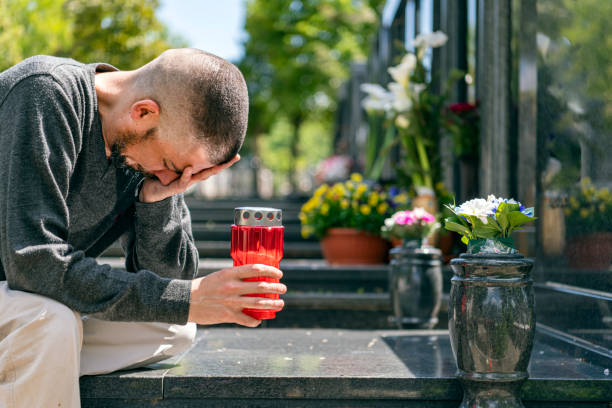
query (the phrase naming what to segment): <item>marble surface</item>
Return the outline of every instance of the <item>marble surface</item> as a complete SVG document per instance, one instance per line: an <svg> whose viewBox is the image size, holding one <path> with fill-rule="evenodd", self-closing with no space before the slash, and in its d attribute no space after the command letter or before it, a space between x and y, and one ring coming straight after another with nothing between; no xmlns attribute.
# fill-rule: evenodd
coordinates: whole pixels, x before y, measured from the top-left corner
<svg viewBox="0 0 612 408"><path fill-rule="evenodd" d="M454 377L455 367L447 331L360 331L325 329L248 329L216 328L199 330L197 341L191 349L180 357L142 369L81 378L82 397L90 402L116 399L180 400L187 399L259 399L289 400L297 399L350 400L374 399L389 400L458 401L462 392ZM531 401L612 401L612 359L601 356L575 357L547 343L541 335L537 335L529 371L531 376L523 389L523 400Z"/></svg>

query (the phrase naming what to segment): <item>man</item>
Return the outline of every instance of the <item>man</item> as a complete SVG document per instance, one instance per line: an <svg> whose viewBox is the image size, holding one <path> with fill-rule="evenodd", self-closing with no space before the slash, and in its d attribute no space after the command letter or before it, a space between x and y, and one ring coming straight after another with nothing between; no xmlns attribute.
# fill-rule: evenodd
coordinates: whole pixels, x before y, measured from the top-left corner
<svg viewBox="0 0 612 408"><path fill-rule="evenodd" d="M190 217L181 194L191 185L213 175L237 162L247 125L248 99L245 81L236 67L222 59L196 49L170 50L136 71L119 71L106 64L83 65L73 60L39 56L27 60L0 74L0 407L79 407L78 377L143 365L173 356L189 347L195 334L195 324L230 322L253 327L261 322L240 312L244 308L283 308L282 300L241 296L248 293L285 293L285 285L265 282L243 282L244 278L256 276L282 277L280 270L262 265L251 265L223 270L194 280L199 257L191 234ZM126 270L114 269L97 261L96 257L119 237L126 254Z"/></svg>

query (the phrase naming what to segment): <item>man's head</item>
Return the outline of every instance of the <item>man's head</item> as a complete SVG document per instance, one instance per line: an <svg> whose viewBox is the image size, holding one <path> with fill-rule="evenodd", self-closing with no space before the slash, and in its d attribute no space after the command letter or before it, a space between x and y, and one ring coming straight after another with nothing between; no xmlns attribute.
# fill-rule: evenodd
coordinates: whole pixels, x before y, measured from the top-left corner
<svg viewBox="0 0 612 408"><path fill-rule="evenodd" d="M238 69L226 60L197 49L178 49L167 51L154 60L137 70L130 73L124 83L120 83L112 115L115 124L104 124L105 136L113 153L122 155L129 165L151 175L155 175L165 184L163 179L171 179L160 172L164 169L178 176L186 166L192 166L196 172L211 166L228 162L237 154L242 145L246 131L248 115L248 95L244 78Z"/></svg>

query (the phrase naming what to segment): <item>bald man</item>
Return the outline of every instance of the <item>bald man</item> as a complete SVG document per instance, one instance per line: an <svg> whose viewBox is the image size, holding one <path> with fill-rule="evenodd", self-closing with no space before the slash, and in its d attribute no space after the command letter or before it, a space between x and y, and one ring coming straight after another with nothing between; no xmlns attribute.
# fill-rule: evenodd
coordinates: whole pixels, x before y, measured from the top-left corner
<svg viewBox="0 0 612 408"><path fill-rule="evenodd" d="M244 308L283 308L283 301L241 295L251 293L285 293L283 284L246 282L241 279L256 276L282 277L279 269L256 264L232 268L195 279L199 259L192 235L189 214L182 193L191 185L213 175L237 162L247 126L248 98L245 82L237 68L225 60L196 49L169 50L150 63L134 71L120 71L107 64L82 64L73 60L43 56L32 57L0 74L0 407L80 407L78 376L141 366L173 356L190 346L195 334L195 324L235 323L253 327L261 322L240 312ZM112 268L95 258L120 237L125 254L125 270Z"/></svg>

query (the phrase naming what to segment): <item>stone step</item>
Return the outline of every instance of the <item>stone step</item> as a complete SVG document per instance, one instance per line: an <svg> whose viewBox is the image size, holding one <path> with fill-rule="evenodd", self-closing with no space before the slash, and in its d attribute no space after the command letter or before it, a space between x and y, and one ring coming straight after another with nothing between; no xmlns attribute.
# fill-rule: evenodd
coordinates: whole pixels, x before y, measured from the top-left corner
<svg viewBox="0 0 612 408"><path fill-rule="evenodd" d="M211 328L199 328L196 343L187 352L170 360L139 369L102 375L81 377L80 385L83 408L182 407L315 407L457 407L462 397L461 386L455 377L456 367L448 333L444 330L415 331L405 330L349 330L304 328L284 329ZM521 395L526 408L571 407L608 408L612 397L612 379L609 373L612 359L590 353L571 343L561 343L537 331L529 367L529 377L522 389Z"/></svg>
<svg viewBox="0 0 612 408"><path fill-rule="evenodd" d="M306 241L302 242L284 242L284 258L289 259L322 259L322 254L319 242L311 242ZM196 245L200 258L230 258L230 240L224 241L196 241ZM105 257L120 257L124 255L119 243L115 242L100 256Z"/></svg>
<svg viewBox="0 0 612 408"><path fill-rule="evenodd" d="M231 223L222 223L208 222L206 223L192 223L192 230L194 239L201 241L230 241L231 237ZM315 237L310 237L307 239L302 238L301 233L301 226L298 224L284 224L284 242L318 242Z"/></svg>
<svg viewBox="0 0 612 408"><path fill-rule="evenodd" d="M387 308L381 305L388 302L388 265L330 265L322 260L294 259L283 259L280 264L284 274L282 281L288 286L288 294L291 304L297 306L307 304L315 309L319 305L329 307L334 301L334 296L342 301L337 302L335 307L341 309L345 308L342 304L362 304L361 309L365 310L369 308L378 310ZM229 257L220 259L200 259L198 277L232 266L232 261ZM113 257L100 260L116 268L124 268L124 259L119 257ZM299 299L292 297L295 295L304 295Z"/></svg>
<svg viewBox="0 0 612 408"><path fill-rule="evenodd" d="M213 222L221 224L231 225L233 222L233 209L190 209L192 223L205 222ZM283 211L283 225L294 224L299 224L300 222L298 217L299 213L299 210L291 210L289 211Z"/></svg>
<svg viewBox="0 0 612 408"><path fill-rule="evenodd" d="M256 198L234 199L229 198L219 199L203 199L190 196L186 196L185 201L189 208L202 209L211 208L228 209L232 210L237 207L245 206L266 207L288 209L299 209L307 200L306 198L294 200L290 199L264 199Z"/></svg>

